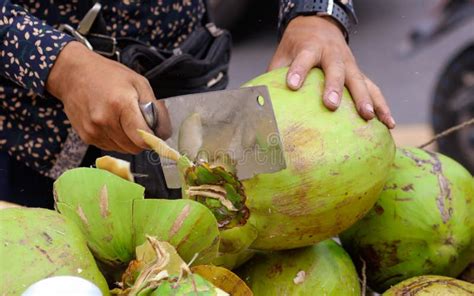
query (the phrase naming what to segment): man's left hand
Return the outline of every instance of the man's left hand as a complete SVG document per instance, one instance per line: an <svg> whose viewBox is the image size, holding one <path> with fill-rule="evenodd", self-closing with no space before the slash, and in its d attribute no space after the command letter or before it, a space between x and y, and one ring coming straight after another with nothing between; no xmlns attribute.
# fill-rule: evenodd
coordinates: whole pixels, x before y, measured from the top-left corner
<svg viewBox="0 0 474 296"><path fill-rule="evenodd" d="M344 86L347 85L359 113L364 119L369 120L376 116L389 128L395 128L395 122L391 114L384 97L377 86L361 72L338 24L331 17L311 16L299 16L290 21L269 66L269 70L289 66L287 77L287 84L290 89L296 90L301 87L309 71L314 67L321 67L325 74L325 88L323 96L324 105L331 110L336 110L340 103Z"/></svg>

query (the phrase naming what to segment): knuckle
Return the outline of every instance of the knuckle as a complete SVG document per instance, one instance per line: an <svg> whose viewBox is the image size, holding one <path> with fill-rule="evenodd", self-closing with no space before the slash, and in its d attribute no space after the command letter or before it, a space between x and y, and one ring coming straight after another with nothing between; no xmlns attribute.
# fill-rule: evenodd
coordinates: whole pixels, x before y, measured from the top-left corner
<svg viewBox="0 0 474 296"><path fill-rule="evenodd" d="M372 89L372 91L373 95L379 98L384 102L385 102L385 99L380 88L378 86L374 86Z"/></svg>
<svg viewBox="0 0 474 296"><path fill-rule="evenodd" d="M335 69L340 70L342 70L342 72L345 68L345 64L343 60L338 58L332 61L332 65Z"/></svg>
<svg viewBox="0 0 474 296"><path fill-rule="evenodd" d="M90 119L93 126L106 126L107 124L107 119L105 114L101 113L94 113L92 114ZM92 127L90 131L95 130L98 128Z"/></svg>
<svg viewBox="0 0 474 296"><path fill-rule="evenodd" d="M305 64L300 61L296 61L291 64L289 74L296 73L300 73L304 72L307 67Z"/></svg>
<svg viewBox="0 0 474 296"><path fill-rule="evenodd" d="M99 139L101 134L100 129L99 130L93 122L92 124L88 125L85 126L85 132L84 137L90 142L95 142L96 139Z"/></svg>
<svg viewBox="0 0 474 296"><path fill-rule="evenodd" d="M314 56L316 51L317 50L310 48L306 47L302 49L299 53L300 56L305 57Z"/></svg>
<svg viewBox="0 0 474 296"><path fill-rule="evenodd" d="M142 86L143 87L151 87L151 86L148 79L142 75L136 74L136 76L134 76L134 79L137 84Z"/></svg>
<svg viewBox="0 0 474 296"><path fill-rule="evenodd" d="M338 88L342 88L344 84L345 78L344 72L334 71L336 72L332 72L332 74L327 78L329 79L333 81L335 81L334 82Z"/></svg>
<svg viewBox="0 0 474 296"><path fill-rule="evenodd" d="M365 84L365 79L364 75L361 72L357 70L358 71L353 71L349 73L349 75L350 79L354 80L358 82L364 82Z"/></svg>
<svg viewBox="0 0 474 296"><path fill-rule="evenodd" d="M140 76L140 78L143 84L151 88L151 85L149 81L146 77L142 76Z"/></svg>
<svg viewBox="0 0 474 296"><path fill-rule="evenodd" d="M122 97L123 95L124 94L116 96L114 99L109 100L108 104L108 108L111 108L109 109L114 111L112 112L119 112L122 107L122 103L124 99L128 98L128 96Z"/></svg>

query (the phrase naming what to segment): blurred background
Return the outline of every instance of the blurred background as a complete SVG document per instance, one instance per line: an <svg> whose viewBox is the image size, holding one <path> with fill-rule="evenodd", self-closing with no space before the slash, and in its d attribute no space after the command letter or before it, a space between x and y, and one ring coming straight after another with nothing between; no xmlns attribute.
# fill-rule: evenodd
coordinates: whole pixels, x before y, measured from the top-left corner
<svg viewBox="0 0 474 296"><path fill-rule="evenodd" d="M379 85L388 101L398 125L393 133L398 145L420 145L432 138L432 127L438 132L474 116L474 46L469 50L464 50L474 42L474 1L470 0L403 0L391 1L369 0L353 0L359 20L359 24L351 36L350 45L363 72ZM220 25L231 29L234 40L234 48L230 71L230 87L234 88L265 71L277 44L276 33L278 0L211 0L216 21ZM474 170L474 127L471 126L439 143L440 150L454 157ZM464 49L463 58L459 65L459 55ZM458 97L463 90L464 101ZM429 149L437 149L437 145L431 145Z"/></svg>

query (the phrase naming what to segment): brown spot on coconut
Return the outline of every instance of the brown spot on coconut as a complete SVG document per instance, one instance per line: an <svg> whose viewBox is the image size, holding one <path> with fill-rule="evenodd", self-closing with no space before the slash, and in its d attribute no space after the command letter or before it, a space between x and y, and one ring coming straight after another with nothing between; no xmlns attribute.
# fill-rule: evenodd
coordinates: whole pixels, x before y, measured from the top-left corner
<svg viewBox="0 0 474 296"><path fill-rule="evenodd" d="M402 187L403 192L404 191L413 191L414 187L413 189L413 184L409 184Z"/></svg>
<svg viewBox="0 0 474 296"><path fill-rule="evenodd" d="M108 218L106 217L110 214L109 209L109 198L108 194L107 185L104 185L101 189L99 194L100 196L100 204L99 202L100 208L100 213L103 218Z"/></svg>
<svg viewBox="0 0 474 296"><path fill-rule="evenodd" d="M170 237L174 236L180 229L182 226L184 222L184 221L188 216L190 212L190 206L188 205L186 205L181 211L173 224L170 230Z"/></svg>
<svg viewBox="0 0 474 296"><path fill-rule="evenodd" d="M89 226L89 222L84 212L84 211L81 206L78 206L76 212L79 217L85 225L85 226Z"/></svg>
<svg viewBox="0 0 474 296"><path fill-rule="evenodd" d="M378 215L382 215L384 212L384 211L383 207L377 204L374 206L374 210Z"/></svg>

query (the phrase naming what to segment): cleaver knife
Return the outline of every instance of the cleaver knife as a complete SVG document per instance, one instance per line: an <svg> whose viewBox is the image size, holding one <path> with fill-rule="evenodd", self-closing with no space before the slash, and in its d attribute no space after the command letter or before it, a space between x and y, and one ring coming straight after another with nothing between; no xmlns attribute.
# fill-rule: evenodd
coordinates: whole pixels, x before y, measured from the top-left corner
<svg viewBox="0 0 474 296"><path fill-rule="evenodd" d="M170 118L172 130L172 136L165 142L170 146L194 161L202 160L213 164L226 166L235 172L240 180L248 179L258 174L278 172L286 167L281 140L270 96L266 86L255 86L231 90L217 91L179 96L162 99L167 107ZM170 160L161 158L160 161L168 188L181 188L181 182L176 163ZM140 109L149 127L154 131L158 124L154 103L140 104Z"/></svg>

